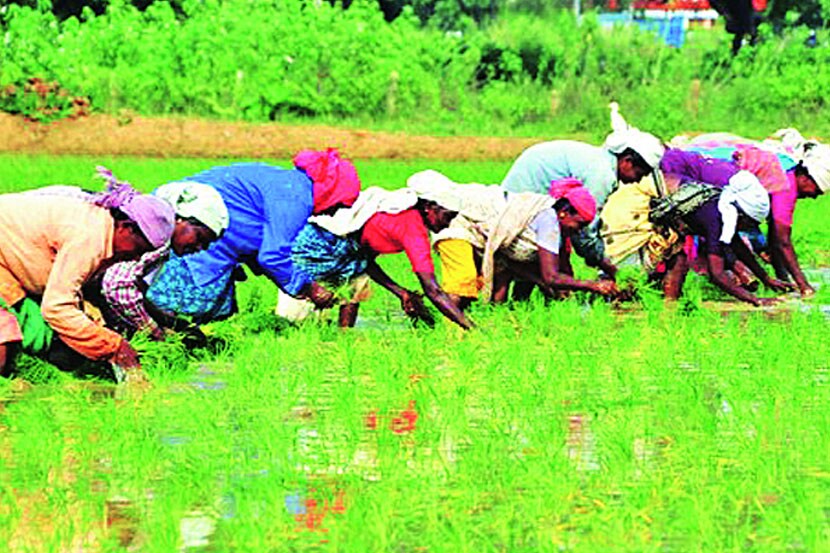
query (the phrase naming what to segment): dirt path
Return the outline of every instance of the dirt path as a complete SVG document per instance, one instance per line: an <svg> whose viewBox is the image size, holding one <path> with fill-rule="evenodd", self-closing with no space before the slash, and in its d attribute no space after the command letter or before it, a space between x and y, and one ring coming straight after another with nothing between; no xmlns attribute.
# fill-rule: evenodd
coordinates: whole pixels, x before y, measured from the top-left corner
<svg viewBox="0 0 830 553"><path fill-rule="evenodd" d="M472 160L507 160L515 158L526 146L545 139L539 138L438 137L344 129L322 126L294 126L279 124L249 124L190 119L135 117L118 117L98 115L46 124L29 122L20 117L0 113L0 151L27 153L150 156L157 157L218 157L289 158L303 148L322 148L335 145L346 155L353 158Z"/></svg>

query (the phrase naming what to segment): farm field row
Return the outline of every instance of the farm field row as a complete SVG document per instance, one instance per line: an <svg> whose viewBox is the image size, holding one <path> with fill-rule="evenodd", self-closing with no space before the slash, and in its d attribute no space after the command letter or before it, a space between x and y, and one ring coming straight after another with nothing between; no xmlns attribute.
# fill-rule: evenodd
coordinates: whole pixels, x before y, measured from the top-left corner
<svg viewBox="0 0 830 553"><path fill-rule="evenodd" d="M599 551L821 551L830 547L830 372L830 323L822 310L830 291L830 274L818 267L810 277L823 286L811 304L792 299L777 309L739 309L696 278L689 285L691 299L675 309L653 299L624 309L580 296L548 305L537 298L524 305L472 308L478 328L468 333L442 322L435 329L411 328L391 295L375 289L355 329L346 332L323 323L289 328L273 315L276 289L260 277L240 284L240 315L205 327L221 346L187 355L176 340L163 344L139 343L153 387L133 394L105 383L81 380L32 362L26 380L0 381L0 541L12 551L298 551ZM210 166L216 160L4 155L0 155L0 193L55 183L101 186L91 178L96 164L103 164L144 190ZM401 186L412 172L433 167L460 181L498 182L508 167L505 161L460 162L356 160L364 185ZM828 264L827 208L822 199L797 208L796 249L814 267ZM405 285L415 285L404 256L388 256L382 264Z"/></svg>

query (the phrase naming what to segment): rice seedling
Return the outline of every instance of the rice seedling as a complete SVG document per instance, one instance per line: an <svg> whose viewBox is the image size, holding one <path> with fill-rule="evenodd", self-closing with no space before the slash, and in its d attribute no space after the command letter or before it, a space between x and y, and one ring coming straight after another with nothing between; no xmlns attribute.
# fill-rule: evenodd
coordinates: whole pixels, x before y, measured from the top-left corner
<svg viewBox="0 0 830 553"><path fill-rule="evenodd" d="M362 309L360 326L347 332L325 323L288 326L274 316L275 287L260 277L240 285L240 316L204 327L225 345L209 351L187 352L177 340L161 344L138 340L154 385L139 396L124 394L114 385L58 373L36 379L39 369L27 368L28 387L18 379L0 383L0 541L11 551L297 551L597 551L822 551L830 547L830 436L830 347L826 338L830 323L818 308L720 312L708 308L714 296L702 280L692 280L688 302L696 308L670 309L644 292L639 305L625 310L578 296L546 304L539 296L524 304L473 307L470 314L479 326L469 333L440 321L434 329L412 328L391 296L378 290ZM400 184L411 167L396 172L395 163L365 164L368 181L374 169ZM404 258L382 260L397 279L414 286ZM162 165L180 177L183 165L150 160L135 162L162 177ZM495 176L497 167L483 165L480 172ZM27 180L11 173L8 187ZM88 160L66 160L59 163L88 165ZM810 218L799 233L810 236Z"/></svg>

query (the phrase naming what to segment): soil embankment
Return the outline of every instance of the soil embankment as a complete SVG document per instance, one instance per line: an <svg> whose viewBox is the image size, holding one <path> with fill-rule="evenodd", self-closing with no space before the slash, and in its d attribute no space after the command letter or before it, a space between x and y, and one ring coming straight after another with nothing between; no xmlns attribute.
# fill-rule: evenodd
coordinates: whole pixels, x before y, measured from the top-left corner
<svg viewBox="0 0 830 553"><path fill-rule="evenodd" d="M338 147L347 157L357 158L471 160L507 160L515 158L524 148L543 139L539 138L439 137L346 129L317 125L251 124L182 118L93 116L44 124L31 122L19 117L0 113L0 151L33 154L120 155L161 157L250 158L289 158L303 148Z"/></svg>

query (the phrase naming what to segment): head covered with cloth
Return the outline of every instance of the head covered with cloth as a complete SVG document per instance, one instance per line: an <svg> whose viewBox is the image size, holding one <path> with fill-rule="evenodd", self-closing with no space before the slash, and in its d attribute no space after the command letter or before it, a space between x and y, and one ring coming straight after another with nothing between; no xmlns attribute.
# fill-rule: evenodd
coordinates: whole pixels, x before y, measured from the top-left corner
<svg viewBox="0 0 830 553"><path fill-rule="evenodd" d="M174 208L176 215L176 225L171 244L173 251L180 256L207 248L211 242L219 238L229 225L229 215L228 210L220 194L212 187L197 182L179 181L160 186L152 194L166 201Z"/></svg>
<svg viewBox="0 0 830 553"><path fill-rule="evenodd" d="M4 322L0 345L0 368L6 365L9 343L27 346L27 334L34 328L47 329L62 338L60 342L88 359L112 361L127 368L139 368L137 353L121 336L93 322L81 309L79 299L82 295L81 288L101 266L116 261L134 259L169 242L175 221L174 208L161 199L138 193L130 185L113 181L108 182L106 192L88 193L76 187L58 186L42 188L27 193L0 195L0 308ZM38 350L30 349L31 353L42 353L52 342L48 336L38 341ZM32 308L32 302L39 302L39 308Z"/></svg>
<svg viewBox="0 0 830 553"><path fill-rule="evenodd" d="M350 161L342 158L335 148L330 148L324 151L304 150L297 154L293 161L295 166L306 173L313 183L314 215L330 212L340 207L349 207L354 203L358 196L361 184L354 166Z"/></svg>
<svg viewBox="0 0 830 553"><path fill-rule="evenodd" d="M751 219L753 223L757 225L765 220L769 214L770 204L769 195L756 177L747 171L740 171L730 178L729 183L723 189L718 200L718 210L721 215L723 226L720 241L727 244L731 243L737 229L740 215L745 215Z"/></svg>
<svg viewBox="0 0 830 553"><path fill-rule="evenodd" d="M172 239L175 223L175 211L172 205L162 199L149 195L141 194L128 183L123 181L118 181L108 169L98 166L97 171L100 176L107 180L106 188L104 192L92 194L88 199L94 205L119 212L125 216L113 215L117 218L126 219L133 222L154 249L162 247Z"/></svg>
<svg viewBox="0 0 830 553"><path fill-rule="evenodd" d="M630 183L637 182L657 168L665 151L663 144L656 136L638 129L628 124L619 113L619 105L613 101L610 105L612 131L607 137L603 145L606 149L617 157L618 163L617 171L619 180L624 183Z"/></svg>

